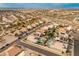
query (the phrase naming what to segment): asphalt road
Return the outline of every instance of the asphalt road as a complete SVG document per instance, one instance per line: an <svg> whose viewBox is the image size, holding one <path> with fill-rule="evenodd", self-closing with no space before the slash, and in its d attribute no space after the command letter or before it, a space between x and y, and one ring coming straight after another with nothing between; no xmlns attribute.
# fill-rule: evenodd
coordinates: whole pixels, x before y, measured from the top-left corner
<svg viewBox="0 0 79 59"><path fill-rule="evenodd" d="M79 40L75 40L74 43L74 56L79 56Z"/></svg>
<svg viewBox="0 0 79 59"><path fill-rule="evenodd" d="M40 49L36 47L32 46L28 44L23 43L19 41L16 41L18 44L22 46L33 50L43 54L47 56L59 56L59 55L46 51L42 49Z"/></svg>
<svg viewBox="0 0 79 59"><path fill-rule="evenodd" d="M3 47L5 48L0 49L0 53L5 50L7 49L15 43L13 42L17 42L15 41L12 42L12 43L5 46Z"/></svg>
<svg viewBox="0 0 79 59"><path fill-rule="evenodd" d="M79 56L79 32L75 33L77 34L74 34L75 39L74 42L74 56Z"/></svg>

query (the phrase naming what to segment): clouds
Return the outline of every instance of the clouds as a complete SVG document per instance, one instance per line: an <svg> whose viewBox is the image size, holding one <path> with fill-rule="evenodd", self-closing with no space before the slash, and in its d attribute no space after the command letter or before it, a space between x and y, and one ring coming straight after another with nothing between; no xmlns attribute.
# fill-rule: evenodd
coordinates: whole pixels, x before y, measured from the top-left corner
<svg viewBox="0 0 79 59"><path fill-rule="evenodd" d="M0 6L0 8L79 8L79 4L77 3L1 3Z"/></svg>

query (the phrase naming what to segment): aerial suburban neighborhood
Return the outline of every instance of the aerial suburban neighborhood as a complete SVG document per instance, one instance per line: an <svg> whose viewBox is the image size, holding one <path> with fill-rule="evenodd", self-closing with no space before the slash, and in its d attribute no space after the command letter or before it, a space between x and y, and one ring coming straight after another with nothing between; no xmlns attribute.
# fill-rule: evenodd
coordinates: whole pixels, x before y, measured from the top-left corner
<svg viewBox="0 0 79 59"><path fill-rule="evenodd" d="M79 9L0 9L0 56L79 56Z"/></svg>

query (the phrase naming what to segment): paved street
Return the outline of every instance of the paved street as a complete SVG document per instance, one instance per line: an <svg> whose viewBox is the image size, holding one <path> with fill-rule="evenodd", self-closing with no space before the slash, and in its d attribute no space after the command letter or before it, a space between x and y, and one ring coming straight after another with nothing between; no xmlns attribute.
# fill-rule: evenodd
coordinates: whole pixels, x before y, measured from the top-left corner
<svg viewBox="0 0 79 59"><path fill-rule="evenodd" d="M79 56L79 40L75 40L74 44L75 42L74 47L74 56Z"/></svg>
<svg viewBox="0 0 79 59"><path fill-rule="evenodd" d="M29 48L36 51L48 56L58 56L58 55L44 50L42 49L40 49L36 47L23 43L19 41L16 41L18 44L23 46L24 47Z"/></svg>
<svg viewBox="0 0 79 59"><path fill-rule="evenodd" d="M79 56L79 32L75 33L77 34L74 34L75 39L74 44L74 56Z"/></svg>
<svg viewBox="0 0 79 59"><path fill-rule="evenodd" d="M10 44L8 44L8 45L1 49L0 48L0 52L1 52L5 50L11 46L12 46L13 43L17 41L15 41Z"/></svg>

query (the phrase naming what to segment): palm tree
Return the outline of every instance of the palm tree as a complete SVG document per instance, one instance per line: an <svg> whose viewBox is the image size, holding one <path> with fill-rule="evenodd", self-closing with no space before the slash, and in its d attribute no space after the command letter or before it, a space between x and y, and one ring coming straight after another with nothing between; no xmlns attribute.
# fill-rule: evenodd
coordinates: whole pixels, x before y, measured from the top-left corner
<svg viewBox="0 0 79 59"><path fill-rule="evenodd" d="M39 40L35 43L37 44L44 45L45 39L41 37L37 39Z"/></svg>
<svg viewBox="0 0 79 59"><path fill-rule="evenodd" d="M45 41L46 46L50 47L50 46L53 42L54 40L52 39L58 35L58 32L56 27L55 27L51 29L50 29L44 33L46 34L44 35L48 36L48 40Z"/></svg>
<svg viewBox="0 0 79 59"><path fill-rule="evenodd" d="M45 32L44 32L47 37L48 35L49 39L57 36L58 34L57 28L53 27L53 28Z"/></svg>

